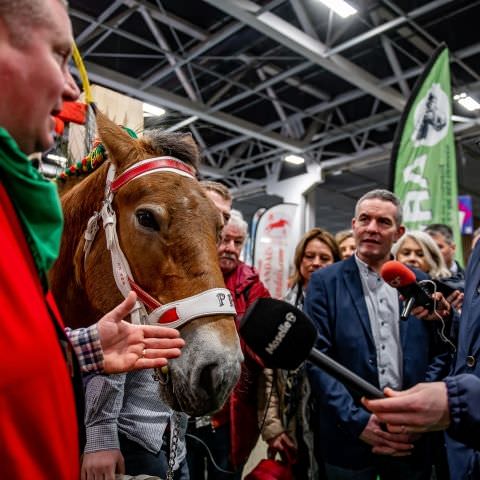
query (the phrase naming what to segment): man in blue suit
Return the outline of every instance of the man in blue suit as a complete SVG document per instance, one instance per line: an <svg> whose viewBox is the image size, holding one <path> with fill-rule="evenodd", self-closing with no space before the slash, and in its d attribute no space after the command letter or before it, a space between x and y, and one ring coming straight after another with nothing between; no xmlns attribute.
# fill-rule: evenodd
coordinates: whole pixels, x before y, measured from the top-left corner
<svg viewBox="0 0 480 480"><path fill-rule="evenodd" d="M400 320L400 304L398 292L383 281L379 272L384 263L389 260L391 247L404 232L401 206L397 197L387 190L374 190L364 195L357 203L352 225L357 247L356 254L344 261L313 273L306 295L305 310L318 329L318 348L377 387L407 388L419 382L438 379L444 372L446 354L441 355L430 323L421 321L411 316L404 321ZM328 480L375 480L378 474L383 479L429 480L431 465L426 438L401 432L395 433L388 432L376 417L362 406L359 396L317 367L311 366L309 372L313 395L318 402L317 418L312 419L318 432L319 445L316 449L326 463Z"/></svg>

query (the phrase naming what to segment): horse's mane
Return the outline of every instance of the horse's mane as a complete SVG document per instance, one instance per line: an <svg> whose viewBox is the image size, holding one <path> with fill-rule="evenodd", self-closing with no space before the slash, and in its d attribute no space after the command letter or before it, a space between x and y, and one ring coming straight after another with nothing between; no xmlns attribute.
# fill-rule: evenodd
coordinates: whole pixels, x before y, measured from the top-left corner
<svg viewBox="0 0 480 480"><path fill-rule="evenodd" d="M193 167L197 172L199 165L199 154L197 146L190 134L188 134L177 132L167 132L158 128L145 130L143 142L148 145L149 144L154 151L154 153L163 152L163 155L168 155L173 156Z"/></svg>
<svg viewBox="0 0 480 480"><path fill-rule="evenodd" d="M139 147L147 153L173 156L193 167L198 172L199 160L199 154L198 149L190 134L175 132L167 132L159 128L145 129L143 138L139 140ZM98 140L91 151L80 161L68 167L57 175L56 180L60 194L63 195L72 188L79 183L87 176L98 168L107 159L107 155L103 146ZM132 136L136 135L130 130Z"/></svg>

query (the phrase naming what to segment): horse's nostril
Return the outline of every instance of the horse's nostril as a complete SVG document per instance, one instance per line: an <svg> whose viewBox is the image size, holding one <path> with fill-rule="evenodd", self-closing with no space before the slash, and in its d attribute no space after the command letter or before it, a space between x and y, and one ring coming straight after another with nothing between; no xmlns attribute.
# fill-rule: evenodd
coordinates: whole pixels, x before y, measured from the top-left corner
<svg viewBox="0 0 480 480"><path fill-rule="evenodd" d="M214 392L218 382L217 376L218 374L218 363L211 363L204 366L200 375L200 385L206 392L210 394Z"/></svg>

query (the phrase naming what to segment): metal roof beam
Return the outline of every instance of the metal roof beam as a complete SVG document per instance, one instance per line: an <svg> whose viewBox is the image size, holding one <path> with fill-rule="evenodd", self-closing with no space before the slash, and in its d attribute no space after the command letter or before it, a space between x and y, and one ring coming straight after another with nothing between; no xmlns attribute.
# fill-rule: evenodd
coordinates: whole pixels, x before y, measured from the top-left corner
<svg viewBox="0 0 480 480"><path fill-rule="evenodd" d="M152 34L159 46L166 52L165 56L169 64L173 66L176 64L176 58L171 54L171 49L161 31L157 27L150 14L148 9L142 6L139 11ZM175 68L175 73L182 86L191 100L197 100L195 92L182 68Z"/></svg>
<svg viewBox="0 0 480 480"><path fill-rule="evenodd" d="M278 42L316 64L340 77L398 110L402 110L405 104L405 100L399 92L389 87L379 87L380 80L348 60L337 55L327 58L323 57L328 48L318 41L271 12L261 12L261 7L254 3L247 0L205 0L205 1Z"/></svg>
<svg viewBox="0 0 480 480"><path fill-rule="evenodd" d="M453 1L455 0L436 0L432 2L416 9L406 14L387 22L341 44L326 51L324 55L327 57L331 57L363 42L369 39L384 33L405 23L410 19L413 19Z"/></svg>
<svg viewBox="0 0 480 480"><path fill-rule="evenodd" d="M158 104L170 109L179 111L187 115L191 115L213 124L259 140L268 144L298 153L303 150L303 143L286 138L274 132L265 132L263 127L222 112L211 113L208 107L200 102L191 101L163 89L152 87L148 90L140 90L138 80L92 63L87 61L86 66L91 80L123 93L147 102Z"/></svg>
<svg viewBox="0 0 480 480"><path fill-rule="evenodd" d="M186 57L181 60L173 67L172 66L164 68L155 73L154 73L141 84L141 88L144 89L154 84L160 80L173 73L174 69L185 65L223 41L233 35L244 26L240 23L235 22L234 24L229 25L223 29L211 36L201 44L191 50Z"/></svg>
<svg viewBox="0 0 480 480"><path fill-rule="evenodd" d="M129 7L137 5L145 8L153 19L157 20L157 21L184 33L197 40L204 41L208 39L208 34L196 26L182 19L181 19L170 13L161 13L158 8L154 8L151 3L144 0L124 0L123 3Z"/></svg>
<svg viewBox="0 0 480 480"><path fill-rule="evenodd" d="M117 0L103 11L102 14L93 21L77 36L76 41L78 46L82 45L93 31L103 23L104 23L107 18L123 4L123 0Z"/></svg>
<svg viewBox="0 0 480 480"><path fill-rule="evenodd" d="M406 81L401 77L402 71L401 66L391 42L389 38L385 35L381 33L380 39L387 58L394 73L398 79L398 83L400 87L401 91L405 98L408 98L410 94L410 90L408 85ZM377 12L373 11L370 15L375 25L378 25L380 22L379 17Z"/></svg>
<svg viewBox="0 0 480 480"><path fill-rule="evenodd" d="M300 0L290 0L290 3L304 32L309 35L313 38L319 39L314 27L312 23L309 15L306 11L303 2Z"/></svg>
<svg viewBox="0 0 480 480"><path fill-rule="evenodd" d="M364 95L363 91L356 89L341 94L329 101L320 103L306 110L301 114L295 113L293 117L303 118L326 111L338 106L360 98ZM455 58L464 59L476 55L480 52L480 43L469 46L455 52ZM214 153L217 151L228 148L248 139L247 137L239 137L211 146L209 149L210 153ZM423 71L423 67L414 67L402 73L400 79L408 79L417 76ZM381 81L379 85L388 85L393 84L399 80L396 76L391 76ZM267 125L268 129L273 130L282 126L282 123L277 121ZM473 89L480 88L480 82L475 82L465 87L469 87Z"/></svg>

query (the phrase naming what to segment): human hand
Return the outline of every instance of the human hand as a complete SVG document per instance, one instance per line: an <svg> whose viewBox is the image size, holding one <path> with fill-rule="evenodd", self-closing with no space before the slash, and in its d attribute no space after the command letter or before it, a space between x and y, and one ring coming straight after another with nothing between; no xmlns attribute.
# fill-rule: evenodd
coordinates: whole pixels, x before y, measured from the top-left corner
<svg viewBox="0 0 480 480"><path fill-rule="evenodd" d="M115 480L115 473L125 474L125 466L124 459L119 449L111 449L109 450L102 450L94 452L86 453L83 456L81 470L81 480L96 480L100 479L105 480Z"/></svg>
<svg viewBox="0 0 480 480"><path fill-rule="evenodd" d="M372 452L379 455L402 456L409 456L414 446L412 443L417 438L404 433L394 433L386 431L382 428L383 426L380 421L375 415L371 415L367 424L359 438L363 441L372 446Z"/></svg>
<svg viewBox="0 0 480 480"><path fill-rule="evenodd" d="M154 325L134 325L123 320L130 312L136 301L136 296L135 292L130 292L127 298L110 312L100 319L97 324L98 332L103 352L104 362L104 372L109 373L119 373L148 368L158 368L167 365L167 359L178 357L181 353L180 348L184 347L184 340L179 337L179 332L171 328Z"/></svg>
<svg viewBox="0 0 480 480"><path fill-rule="evenodd" d="M436 301L434 310L430 312L425 308L421 306L418 306L412 309L411 314L415 316L420 319L427 320L440 320L439 315L442 319L449 316L451 312L451 307L441 292L436 292L432 294L432 298Z"/></svg>
<svg viewBox="0 0 480 480"><path fill-rule="evenodd" d="M398 392L388 388L383 391L388 398L374 400L362 399L364 406L378 417L380 421L386 423L389 432L416 433L446 429L450 423L450 414L448 406L448 397L446 384L442 382L434 382L430 383L421 383L407 390Z"/></svg>
<svg viewBox="0 0 480 480"><path fill-rule="evenodd" d="M295 461L297 450L295 444L291 438L286 432L283 432L268 441L268 456L274 459L277 453L281 456L282 460L288 463L294 463Z"/></svg>
<svg viewBox="0 0 480 480"><path fill-rule="evenodd" d="M462 308L463 304L464 297L464 293L459 290L456 290L446 298L447 302L449 302L451 306L460 312Z"/></svg>

